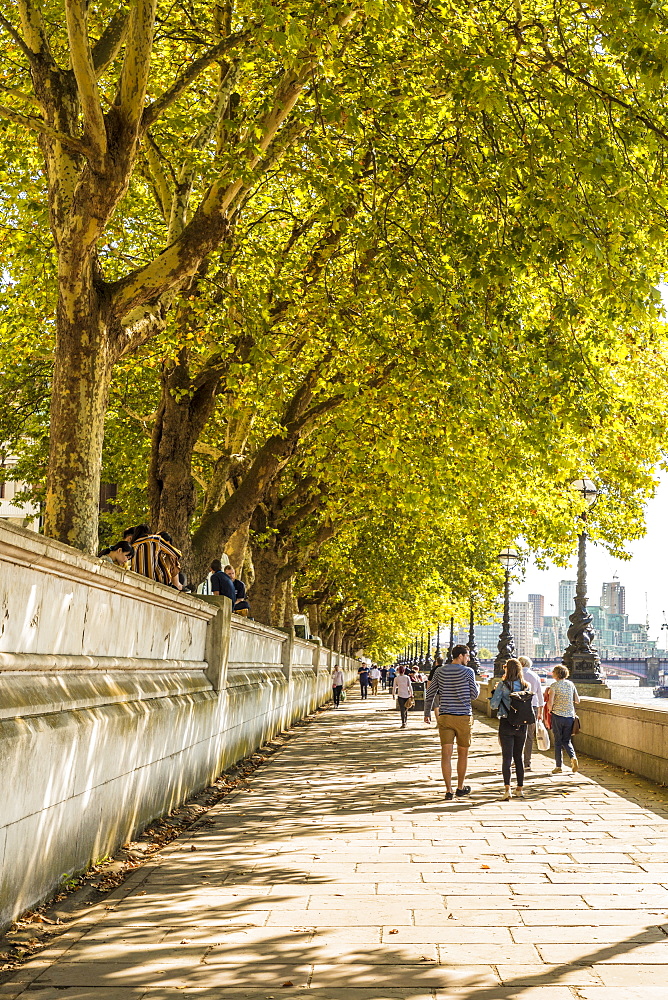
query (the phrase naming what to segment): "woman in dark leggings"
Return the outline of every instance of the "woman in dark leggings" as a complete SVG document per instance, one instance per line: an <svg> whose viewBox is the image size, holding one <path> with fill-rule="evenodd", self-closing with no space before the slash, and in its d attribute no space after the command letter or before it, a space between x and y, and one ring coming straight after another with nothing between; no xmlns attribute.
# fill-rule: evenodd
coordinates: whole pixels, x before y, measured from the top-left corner
<svg viewBox="0 0 668 1000"><path fill-rule="evenodd" d="M524 769L523 752L527 734L527 723L516 727L509 723L507 717L510 706L510 694L514 691L530 690L523 676L522 667L517 659L511 659L506 662L502 680L495 689L490 703L492 708L496 709L499 722L498 734L502 752L502 772L505 789L502 797L504 801L511 799L511 761L515 763L517 786L515 796L523 798Z"/></svg>

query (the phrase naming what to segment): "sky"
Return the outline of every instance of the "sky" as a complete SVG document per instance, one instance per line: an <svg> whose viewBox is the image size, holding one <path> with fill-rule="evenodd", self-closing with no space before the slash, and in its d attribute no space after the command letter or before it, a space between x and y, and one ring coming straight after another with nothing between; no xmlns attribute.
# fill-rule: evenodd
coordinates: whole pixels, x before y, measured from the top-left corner
<svg viewBox="0 0 668 1000"><path fill-rule="evenodd" d="M668 511L668 474L657 470L659 485L655 496L646 507L646 533L643 538L627 544L626 549L633 557L627 561L614 559L601 547L589 542L587 548L587 579L588 605L599 605L603 582L612 581L614 573L625 588L626 610L630 622L644 623L648 612L650 625L649 638L658 641L660 648L668 648L668 629L661 630L661 625L668 620L668 587L665 582L668 569L668 532L665 527ZM570 569L553 566L547 570L540 570L532 563L527 564L523 582L515 582L510 600L526 602L529 593L543 594L545 598L545 615L558 614L558 584L561 579L576 579L575 553Z"/></svg>

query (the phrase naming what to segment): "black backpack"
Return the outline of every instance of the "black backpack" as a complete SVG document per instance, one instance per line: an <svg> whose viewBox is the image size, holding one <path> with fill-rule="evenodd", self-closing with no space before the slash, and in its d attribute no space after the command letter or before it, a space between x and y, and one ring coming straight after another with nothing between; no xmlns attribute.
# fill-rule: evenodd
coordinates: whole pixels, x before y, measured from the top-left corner
<svg viewBox="0 0 668 1000"><path fill-rule="evenodd" d="M535 724L536 718L532 704L533 692L528 689L516 692L510 692L510 706L507 717L508 723L515 728L519 727L526 724Z"/></svg>

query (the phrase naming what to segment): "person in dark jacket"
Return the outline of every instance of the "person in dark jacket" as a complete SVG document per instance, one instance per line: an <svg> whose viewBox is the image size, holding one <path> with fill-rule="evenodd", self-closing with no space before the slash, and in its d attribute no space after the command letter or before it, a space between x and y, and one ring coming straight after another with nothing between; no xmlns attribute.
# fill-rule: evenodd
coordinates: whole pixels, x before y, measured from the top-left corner
<svg viewBox="0 0 668 1000"><path fill-rule="evenodd" d="M224 596L229 598L232 604L233 609L236 602L236 592L233 582L227 574L223 572L221 561L216 559L212 561L211 565L212 575L210 579L211 591L214 596Z"/></svg>
<svg viewBox="0 0 668 1000"><path fill-rule="evenodd" d="M246 595L246 589L244 584L241 580L237 580L235 570L231 565L227 565L224 569L224 573L228 576L233 583L236 595L236 599L233 606L233 610L247 618L250 607Z"/></svg>
<svg viewBox="0 0 668 1000"><path fill-rule="evenodd" d="M360 684L361 697L363 700L368 698L369 673L370 673L368 665L363 663L358 670L358 673Z"/></svg>

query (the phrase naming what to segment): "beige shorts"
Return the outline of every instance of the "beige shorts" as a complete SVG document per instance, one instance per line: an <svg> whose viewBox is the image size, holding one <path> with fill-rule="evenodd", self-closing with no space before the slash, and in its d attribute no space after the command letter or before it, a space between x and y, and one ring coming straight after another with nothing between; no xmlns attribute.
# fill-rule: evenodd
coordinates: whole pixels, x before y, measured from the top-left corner
<svg viewBox="0 0 668 1000"><path fill-rule="evenodd" d="M458 746L465 748L471 746L473 720L471 715L464 716L460 715L440 714L437 719L437 723L440 739L442 745L452 745L456 741Z"/></svg>

